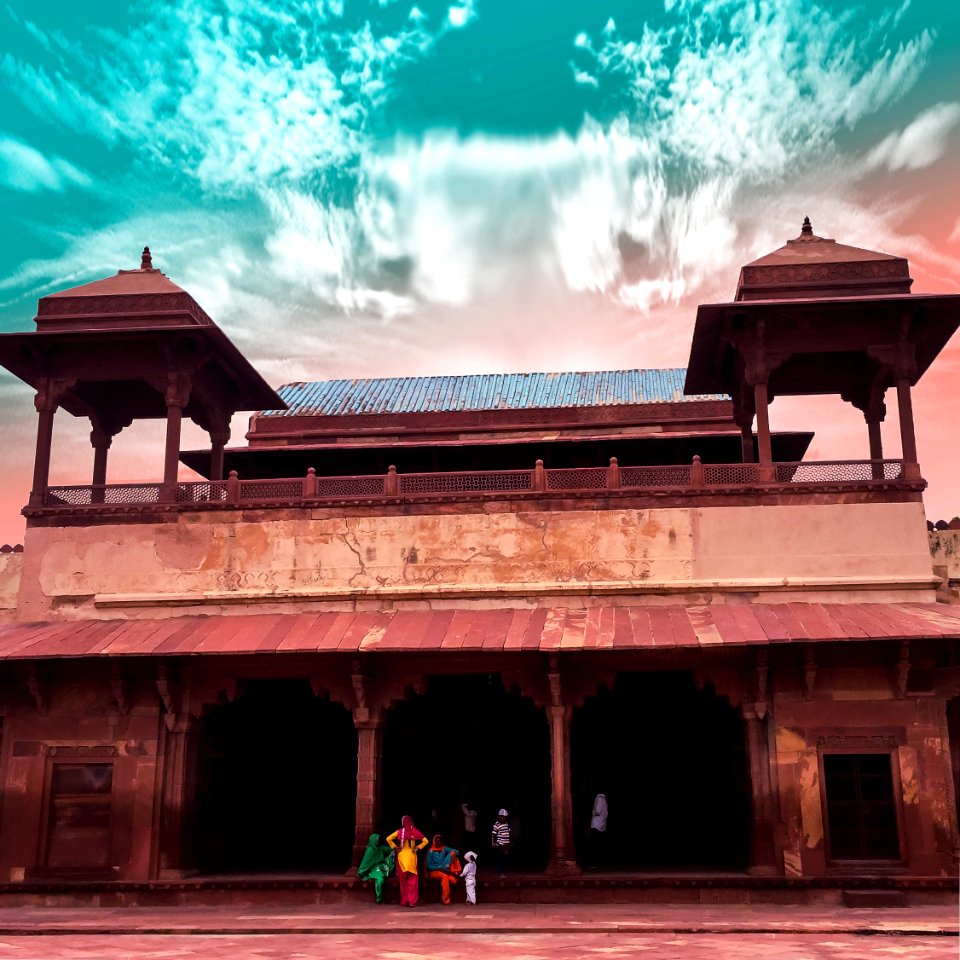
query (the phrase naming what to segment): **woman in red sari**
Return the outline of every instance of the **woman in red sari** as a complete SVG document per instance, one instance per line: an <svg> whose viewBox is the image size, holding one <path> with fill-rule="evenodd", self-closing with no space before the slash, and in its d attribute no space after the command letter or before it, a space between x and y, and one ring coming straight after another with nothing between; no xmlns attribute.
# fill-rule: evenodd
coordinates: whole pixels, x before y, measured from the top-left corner
<svg viewBox="0 0 960 960"><path fill-rule="evenodd" d="M417 852L427 845L427 839L414 825L410 816L403 816L401 828L386 838L388 845L397 852L397 873L399 882L401 906L413 907L417 905L419 897L418 882L418 865Z"/></svg>

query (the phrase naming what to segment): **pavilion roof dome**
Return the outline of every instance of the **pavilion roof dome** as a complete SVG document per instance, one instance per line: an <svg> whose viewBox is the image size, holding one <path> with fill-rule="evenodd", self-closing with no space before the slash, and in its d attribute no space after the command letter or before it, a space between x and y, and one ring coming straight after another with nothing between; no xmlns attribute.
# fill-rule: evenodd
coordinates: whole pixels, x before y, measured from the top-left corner
<svg viewBox="0 0 960 960"><path fill-rule="evenodd" d="M166 325L212 325L212 321L191 295L154 267L149 247L144 247L139 269L120 270L114 275L41 297L38 304L37 325L46 329L76 325L79 321L86 327L113 326L120 322L147 325L151 322Z"/></svg>
<svg viewBox="0 0 960 960"><path fill-rule="evenodd" d="M735 301L754 300L803 299L826 297L866 296L909 293L912 284L907 260L902 257L847 245L814 234L809 218L805 216L799 236L786 242L783 246L747 264L741 269Z"/></svg>

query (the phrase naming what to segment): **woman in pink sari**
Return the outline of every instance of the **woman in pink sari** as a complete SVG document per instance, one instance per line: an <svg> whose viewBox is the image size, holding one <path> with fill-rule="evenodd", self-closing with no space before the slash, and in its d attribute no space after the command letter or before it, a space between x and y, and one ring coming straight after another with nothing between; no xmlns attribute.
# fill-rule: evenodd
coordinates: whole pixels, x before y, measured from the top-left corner
<svg viewBox="0 0 960 960"><path fill-rule="evenodd" d="M417 852L428 844L427 838L414 826L411 816L403 816L401 828L390 835L386 839L389 846L397 852L397 870L400 892L400 906L415 907L419 898L418 883L418 865Z"/></svg>

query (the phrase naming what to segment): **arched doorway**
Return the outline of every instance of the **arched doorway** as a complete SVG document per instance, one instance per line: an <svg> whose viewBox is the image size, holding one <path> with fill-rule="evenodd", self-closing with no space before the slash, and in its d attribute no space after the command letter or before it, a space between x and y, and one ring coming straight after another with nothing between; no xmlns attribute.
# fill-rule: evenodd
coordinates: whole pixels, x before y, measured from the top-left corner
<svg viewBox="0 0 960 960"><path fill-rule="evenodd" d="M349 867L354 837L357 757L357 737L349 711L328 699L315 697L307 679L253 679L242 684L242 693L232 703L215 706L203 719L196 754L194 844L199 871L207 874L345 871Z"/></svg>
<svg viewBox="0 0 960 960"><path fill-rule="evenodd" d="M498 673L428 677L425 695L414 695L390 709L384 730L382 758L382 829L388 833L397 827L403 814L410 814L424 833L442 832L453 847L462 848L465 842L476 844L482 858L490 848L490 828L499 808L508 808L513 835L512 863L519 869L543 869L548 858L550 831L550 750L545 712L528 699L505 688ZM469 801L478 813L476 837L465 837L460 805Z"/></svg>
<svg viewBox="0 0 960 960"><path fill-rule="evenodd" d="M750 783L741 713L709 688L699 689L691 672L618 673L613 689L602 688L574 713L571 730L571 767L578 860L586 865L609 869L671 870L675 869L742 870L748 865L750 834ZM596 792L606 792L610 811L606 836L596 856L587 847L591 809Z"/></svg>

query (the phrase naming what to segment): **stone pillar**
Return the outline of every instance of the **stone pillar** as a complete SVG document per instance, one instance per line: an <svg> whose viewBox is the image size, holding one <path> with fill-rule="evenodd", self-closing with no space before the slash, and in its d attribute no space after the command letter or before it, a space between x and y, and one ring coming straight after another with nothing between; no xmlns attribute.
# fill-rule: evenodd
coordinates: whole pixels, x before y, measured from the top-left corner
<svg viewBox="0 0 960 960"><path fill-rule="evenodd" d="M224 479L224 448L230 437L230 423L228 417L218 417L217 422L212 425L209 431L211 442L211 459L209 476L211 481L220 481Z"/></svg>
<svg viewBox="0 0 960 960"><path fill-rule="evenodd" d="M104 492L101 488L106 482L108 452L112 442L112 436L94 421L90 436L91 444L94 450L94 458L92 482L95 488L91 495L91 503L104 503Z"/></svg>
<svg viewBox="0 0 960 960"><path fill-rule="evenodd" d="M741 439L742 461L745 464L754 462L754 448L752 424L741 426Z"/></svg>
<svg viewBox="0 0 960 960"><path fill-rule="evenodd" d="M359 707L354 710L354 721L358 738L358 755L355 824L355 839L350 873L354 875L365 850L370 834L376 832L379 818L381 753L383 718L380 710Z"/></svg>
<svg viewBox="0 0 960 960"><path fill-rule="evenodd" d="M910 386L910 380L905 377L899 377L896 382L901 441L902 458L904 462L904 478L909 479L915 479L920 477L918 463Z"/></svg>
<svg viewBox="0 0 960 960"><path fill-rule="evenodd" d="M176 502L176 488L179 464L181 430L183 410L189 399L190 387L189 378L181 374L171 374L165 396L167 411L163 485L161 500L165 502Z"/></svg>
<svg viewBox="0 0 960 960"><path fill-rule="evenodd" d="M210 471L209 476L211 481L218 481L223 480L224 462L224 451L225 443L224 439L216 437L212 437L211 458Z"/></svg>
<svg viewBox="0 0 960 960"><path fill-rule="evenodd" d="M547 709L550 728L551 758L551 850L546 872L556 875L571 875L580 873L574 854L572 796L570 754L570 729L572 718L572 707L563 700L561 681L557 659L551 658L548 675L550 699Z"/></svg>
<svg viewBox="0 0 960 960"><path fill-rule="evenodd" d="M551 874L570 875L579 873L580 869L576 862L574 851L571 778L570 773L570 728L573 709L567 705L551 705L547 707L550 726L551 750L551 820L552 830L550 859L546 871Z"/></svg>
<svg viewBox="0 0 960 960"><path fill-rule="evenodd" d="M770 876L777 874L774 813L775 807L770 775L770 751L766 717L761 717L753 710L744 709L744 720L751 786L751 828L749 873L753 875Z"/></svg>
<svg viewBox="0 0 960 960"><path fill-rule="evenodd" d="M769 421L768 404L768 384L764 381L754 384L754 399L756 412L758 449L760 469L758 475L760 480L771 482L776 478L772 464L772 450Z"/></svg>
<svg viewBox="0 0 960 960"><path fill-rule="evenodd" d="M195 721L191 714L181 715L166 715L167 729L162 778L158 879L179 879L187 874L187 852L185 848L185 835L188 798L188 760Z"/></svg>
<svg viewBox="0 0 960 960"><path fill-rule="evenodd" d="M39 393L35 399L35 404L38 414L38 424L33 483L29 499L30 505L40 505L45 502L49 476L54 418L57 407L56 401L49 401Z"/></svg>

